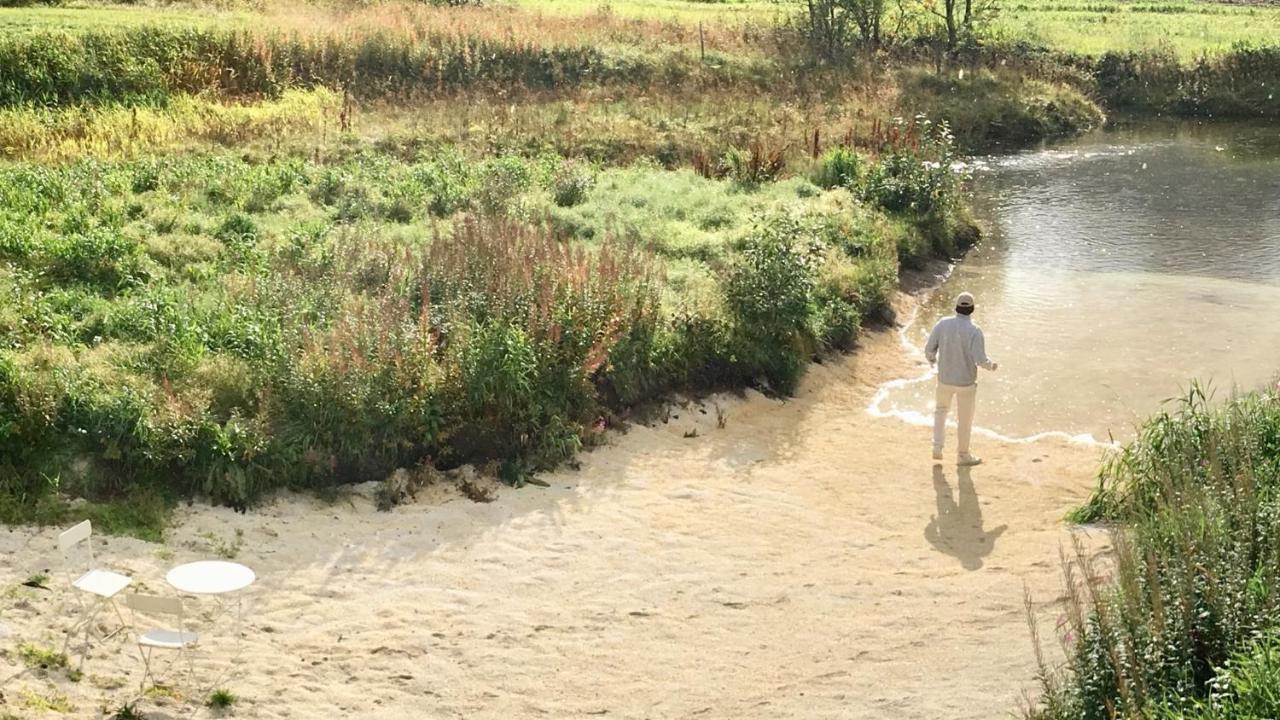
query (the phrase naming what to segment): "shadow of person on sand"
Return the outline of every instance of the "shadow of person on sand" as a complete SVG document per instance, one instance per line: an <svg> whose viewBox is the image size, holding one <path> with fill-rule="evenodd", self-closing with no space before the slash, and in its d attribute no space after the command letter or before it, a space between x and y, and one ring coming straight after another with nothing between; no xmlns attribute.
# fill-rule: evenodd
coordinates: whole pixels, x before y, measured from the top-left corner
<svg viewBox="0 0 1280 720"><path fill-rule="evenodd" d="M983 565L983 559L993 551L995 542L1007 529L1007 525L1001 525L989 531L984 531L982 513L969 468L963 467L957 469L959 491L958 503L953 497L951 489L944 476L942 466L933 466L933 482L936 495L937 511L924 530L925 538L937 549L960 560L963 567L968 570L979 570Z"/></svg>

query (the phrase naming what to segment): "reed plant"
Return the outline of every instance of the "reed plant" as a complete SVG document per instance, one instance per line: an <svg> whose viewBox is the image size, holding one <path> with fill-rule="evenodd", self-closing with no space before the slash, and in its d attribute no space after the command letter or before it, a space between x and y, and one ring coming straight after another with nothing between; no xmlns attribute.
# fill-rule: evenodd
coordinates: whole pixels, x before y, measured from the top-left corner
<svg viewBox="0 0 1280 720"><path fill-rule="evenodd" d="M1269 642L1280 624L1280 507L1280 399L1273 390L1242 394L1215 406L1201 387L1192 387L1177 410L1158 415L1146 424L1137 439L1116 454L1102 469L1100 489L1076 519L1125 522L1115 534L1115 553L1103 566L1079 552L1068 567L1065 627L1066 666L1062 669L1043 668L1044 696L1034 718L1068 718L1235 717L1259 717L1251 714L1214 714L1238 701L1241 709L1258 697L1254 678L1268 674Z"/></svg>

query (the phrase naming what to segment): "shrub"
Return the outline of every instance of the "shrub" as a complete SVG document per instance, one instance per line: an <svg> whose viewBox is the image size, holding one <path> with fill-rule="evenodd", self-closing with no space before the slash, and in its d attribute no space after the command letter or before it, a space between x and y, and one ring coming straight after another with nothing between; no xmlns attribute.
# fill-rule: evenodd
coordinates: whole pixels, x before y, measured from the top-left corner
<svg viewBox="0 0 1280 720"><path fill-rule="evenodd" d="M560 166L552 180L552 194L554 203L560 207L572 207L583 202L595 183L595 174L590 167L576 161L567 161Z"/></svg>
<svg viewBox="0 0 1280 720"><path fill-rule="evenodd" d="M632 248L610 242L589 254L556 241L548 230L499 221L468 220L448 238L438 236L422 269L435 317L452 330L445 370L452 393L450 413L457 418L454 452L496 454L522 468L540 468L567 458L578 447L580 430L599 409L594 383L624 333L627 319L650 312L656 300L648 260Z"/></svg>
<svg viewBox="0 0 1280 720"><path fill-rule="evenodd" d="M728 175L744 186L753 187L778 179L786 166L785 148L780 146L768 147L760 140L755 140L745 150L733 149L726 153L723 163Z"/></svg>
<svg viewBox="0 0 1280 720"><path fill-rule="evenodd" d="M1273 90L1280 73L1280 48L1237 45L1228 51L1201 57L1188 65L1182 64L1171 52L1109 52L1098 58L1091 67L1099 96L1108 107L1187 116L1223 117L1280 117L1280 98Z"/></svg>
<svg viewBox="0 0 1280 720"><path fill-rule="evenodd" d="M734 317L741 358L750 374L761 373L776 392L788 393L794 388L812 351L817 310L814 292L824 249L801 218L791 214L778 214L761 220L755 230L744 241L725 287L725 303Z"/></svg>
<svg viewBox="0 0 1280 720"><path fill-rule="evenodd" d="M443 218L468 207L475 189L476 179L465 158L455 150L450 149L415 167L412 172L413 176L423 188L427 201L427 210L434 216Z"/></svg>
<svg viewBox="0 0 1280 720"><path fill-rule="evenodd" d="M491 214L502 214L507 212L518 197L529 190L533 185L534 175L529 163L522 158L514 156L504 156L482 163L477 181L476 198L480 209Z"/></svg>
<svg viewBox="0 0 1280 720"><path fill-rule="evenodd" d="M241 267L254 264L258 260L257 247L259 236L258 226L251 216L242 212L238 212L226 217L215 232L215 237L225 245L228 258L236 265Z"/></svg>
<svg viewBox="0 0 1280 720"><path fill-rule="evenodd" d="M1280 716L1280 644L1272 634L1254 644L1252 648L1238 654L1219 670L1212 683L1212 692L1208 700L1198 704L1195 709L1186 712L1166 707L1156 716L1159 720L1240 720L1256 718L1270 718Z"/></svg>

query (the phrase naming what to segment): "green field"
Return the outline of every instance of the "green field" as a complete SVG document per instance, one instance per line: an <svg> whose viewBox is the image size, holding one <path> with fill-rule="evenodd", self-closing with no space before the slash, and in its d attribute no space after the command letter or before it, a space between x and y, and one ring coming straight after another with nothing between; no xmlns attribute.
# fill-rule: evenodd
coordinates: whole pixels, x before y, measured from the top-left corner
<svg viewBox="0 0 1280 720"><path fill-rule="evenodd" d="M1246 6L1195 0L1167 0L1151 2L1128 0L1070 0L1018 1L1006 0L1000 4L995 24L1001 38L1042 43L1057 49L1089 54L1117 51L1168 48L1183 57L1229 48L1239 42L1269 44L1280 38L1280 5ZM672 0L622 0L606 3L589 0L515 0L517 5L542 12L584 14L601 12L602 7L621 16L658 18L683 22L750 23L766 24L799 4L754 1L713 3Z"/></svg>
<svg viewBox="0 0 1280 720"><path fill-rule="evenodd" d="M994 23L998 38L1042 43L1056 49L1089 54L1117 51L1167 48L1183 58L1229 48L1238 43L1268 44L1280 37L1280 5L1231 5L1203 0L1167 0L1156 2L1125 0L1067 0L1038 2L1003 0ZM495 8L511 7L552 16L603 16L657 20L685 25L750 26L765 28L800 6L796 3L760 1L697 2L686 0L511 0L510 4L494 3ZM262 16L250 10L206 10L179 7L149 8L75 4L53 8L0 8L0 33L52 29L83 30L157 23L188 26L249 27ZM296 30L308 29L310 23L269 12L273 24Z"/></svg>
<svg viewBox="0 0 1280 720"><path fill-rule="evenodd" d="M70 5L58 7L0 7L0 35L38 31L79 31L109 28L123 28L157 24L181 27L233 27L249 25L255 16L250 12L126 6L82 6Z"/></svg>
<svg viewBox="0 0 1280 720"><path fill-rule="evenodd" d="M1195 0L1170 0L1159 2L1130 2L1118 0L1072 0L1061 2L1050 0L1043 2L1006 2L996 24L1005 37L1040 42L1055 48L1088 54L1119 51L1168 48L1183 58L1228 48L1237 43L1272 44L1280 37L1280 7L1231 5Z"/></svg>

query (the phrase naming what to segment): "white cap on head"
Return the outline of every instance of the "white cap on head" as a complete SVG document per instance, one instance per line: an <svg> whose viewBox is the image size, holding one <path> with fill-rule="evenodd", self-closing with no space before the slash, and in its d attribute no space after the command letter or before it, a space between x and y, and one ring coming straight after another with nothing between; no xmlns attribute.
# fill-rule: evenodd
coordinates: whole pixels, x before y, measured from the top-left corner
<svg viewBox="0 0 1280 720"><path fill-rule="evenodd" d="M972 294L966 291L959 294L956 300L956 306L966 308L975 307L974 298Z"/></svg>

